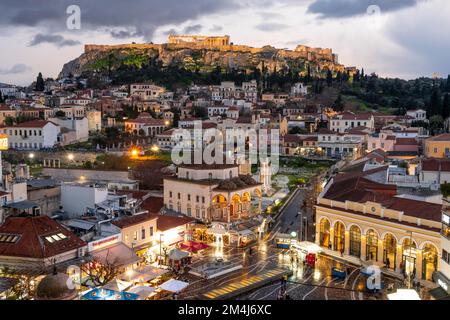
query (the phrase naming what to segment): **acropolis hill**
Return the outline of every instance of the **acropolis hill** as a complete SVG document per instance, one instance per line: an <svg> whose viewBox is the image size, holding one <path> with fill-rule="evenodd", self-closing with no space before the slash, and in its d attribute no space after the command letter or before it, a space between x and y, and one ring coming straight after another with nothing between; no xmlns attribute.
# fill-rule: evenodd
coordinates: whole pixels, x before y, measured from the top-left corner
<svg viewBox="0 0 450 320"><path fill-rule="evenodd" d="M123 65L127 65L135 63L138 67L146 63L146 60L156 61L163 66L176 65L181 68L203 72L209 72L217 68L226 69L250 70L256 68L261 70L265 68L269 72L284 70L298 69L304 73L308 68L315 74L330 70L334 72L356 72L355 68L347 68L343 65L338 63L338 58L331 49L313 48L302 45L298 45L294 50L278 49L271 46L265 46L261 48L256 48L245 45L236 45L230 41L230 36L169 35L168 43L162 44L145 43L141 44L100 45L90 44L85 45L85 52L77 59L66 64L61 72L60 77L70 74L77 75L94 70L98 72L107 65L109 72Z"/></svg>

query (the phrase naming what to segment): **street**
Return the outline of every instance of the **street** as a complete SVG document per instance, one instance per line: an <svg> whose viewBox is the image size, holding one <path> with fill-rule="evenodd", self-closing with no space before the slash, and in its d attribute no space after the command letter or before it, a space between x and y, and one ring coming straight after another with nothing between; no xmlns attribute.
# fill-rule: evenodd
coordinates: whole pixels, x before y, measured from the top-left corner
<svg viewBox="0 0 450 320"><path fill-rule="evenodd" d="M273 240L277 232L288 233L294 231L298 233L300 228L300 220L298 213L304 197L304 190L299 190L280 214L279 218L272 231L265 239L260 241L252 247L251 253L247 249L225 247L221 248L210 247L202 253L202 257L195 257L193 266L213 261L219 256L225 261L243 264L243 269L209 280L189 274L182 275L182 279L192 284L180 295L179 299L199 299L205 292L226 286L239 281L245 281L256 275L263 275L275 269L284 268L292 271L293 275L288 278L286 286L286 292L293 300L352 300L375 299L386 299L386 289L377 295L365 291L366 285L366 278L362 276L358 267L343 263L321 254L314 269L304 266L301 262L297 263L291 256L288 250L279 249L274 245ZM276 299L282 286L280 280L239 295L234 298L242 300L271 300ZM343 280L333 278L331 274L332 267L344 268L348 271L349 276ZM387 288L391 283L393 287L401 286L400 281L383 276L384 287ZM308 239L311 241L314 230L311 214L308 218L310 227L308 233Z"/></svg>

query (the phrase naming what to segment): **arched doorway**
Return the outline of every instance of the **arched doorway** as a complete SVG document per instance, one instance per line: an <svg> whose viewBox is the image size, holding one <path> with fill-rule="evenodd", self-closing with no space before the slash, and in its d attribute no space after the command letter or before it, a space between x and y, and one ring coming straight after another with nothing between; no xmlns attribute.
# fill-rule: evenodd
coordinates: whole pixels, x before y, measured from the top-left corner
<svg viewBox="0 0 450 320"><path fill-rule="evenodd" d="M383 253L383 261L387 268L394 270L395 270L396 264L397 242L396 238L391 234L389 233L385 235L383 245L384 250Z"/></svg>
<svg viewBox="0 0 450 320"><path fill-rule="evenodd" d="M358 226L354 225L350 228L350 244L349 253L351 256L358 257L358 259L361 255L361 230Z"/></svg>
<svg viewBox="0 0 450 320"><path fill-rule="evenodd" d="M423 247L422 254L422 279L425 280L429 281L433 281L433 274L437 269L438 258L438 254L437 250L435 246L431 244L427 244Z"/></svg>
<svg viewBox="0 0 450 320"><path fill-rule="evenodd" d="M232 218L238 216L240 213L242 208L241 207L242 202L241 201L241 197L237 194L236 194L232 197L230 207L230 214Z"/></svg>
<svg viewBox="0 0 450 320"><path fill-rule="evenodd" d="M215 196L212 200L211 211L211 217L209 217L213 220L223 220L227 214L226 210L228 203L227 205L227 200L224 196L219 194Z"/></svg>
<svg viewBox="0 0 450 320"><path fill-rule="evenodd" d="M371 261L377 261L378 259L378 236L376 232L372 229L369 229L366 235L366 260Z"/></svg>
<svg viewBox="0 0 450 320"><path fill-rule="evenodd" d="M343 223L341 222L336 222L334 228L334 250L339 252L344 253L345 249L345 227Z"/></svg>
<svg viewBox="0 0 450 320"><path fill-rule="evenodd" d="M402 266L401 264L402 273L406 276L404 277L409 277L411 274L411 278L415 278L416 268L417 247L416 243L409 238L405 238L402 245Z"/></svg>
<svg viewBox="0 0 450 320"><path fill-rule="evenodd" d="M329 220L324 218L320 220L320 235L319 240L320 238L320 246L327 248L330 248L330 222L328 221Z"/></svg>

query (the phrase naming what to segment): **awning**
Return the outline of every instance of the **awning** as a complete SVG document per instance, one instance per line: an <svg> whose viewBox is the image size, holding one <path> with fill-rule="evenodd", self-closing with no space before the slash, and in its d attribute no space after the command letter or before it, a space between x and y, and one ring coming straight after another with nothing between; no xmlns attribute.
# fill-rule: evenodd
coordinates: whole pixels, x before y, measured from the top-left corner
<svg viewBox="0 0 450 320"><path fill-rule="evenodd" d="M128 290L128 292L135 294L136 294L140 297L136 300L144 300L152 294L155 290L155 288L147 286L138 286Z"/></svg>
<svg viewBox="0 0 450 320"><path fill-rule="evenodd" d="M119 243L114 245L113 245L104 249L97 251L91 253L95 260L103 264L113 264L117 266L123 266L130 265L136 263L140 261L140 259L131 248L127 247L124 243Z"/></svg>
<svg viewBox="0 0 450 320"><path fill-rule="evenodd" d="M188 257L189 255L189 253L184 251L182 251L178 249L174 249L170 251L168 255L169 260L171 260L178 261Z"/></svg>
<svg viewBox="0 0 450 320"><path fill-rule="evenodd" d="M159 277L160 276L168 272L167 270L156 268L149 266L147 267L141 268L135 269L137 270L128 271L120 276L121 279L132 282L147 282Z"/></svg>
<svg viewBox="0 0 450 320"><path fill-rule="evenodd" d="M104 286L101 288L106 289L107 289L115 291L120 291L118 292L124 291L128 288L132 286L132 283L130 282L124 281L119 279L115 279Z"/></svg>
<svg viewBox="0 0 450 320"><path fill-rule="evenodd" d="M160 286L160 288L166 291L177 293L181 291L186 288L190 284L185 282L173 279L170 279L170 280L164 283Z"/></svg>
<svg viewBox="0 0 450 320"><path fill-rule="evenodd" d="M10 208L21 210L23 210L35 208L39 206L37 203L31 201L25 200L23 201L6 204L5 207Z"/></svg>

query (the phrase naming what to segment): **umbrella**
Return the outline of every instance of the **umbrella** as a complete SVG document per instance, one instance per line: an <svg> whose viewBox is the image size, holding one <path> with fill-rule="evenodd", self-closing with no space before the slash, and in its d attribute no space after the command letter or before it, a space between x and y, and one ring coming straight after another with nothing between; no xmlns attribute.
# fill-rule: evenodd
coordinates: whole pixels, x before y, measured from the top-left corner
<svg viewBox="0 0 450 320"><path fill-rule="evenodd" d="M83 295L83 299L88 300L137 300L139 296L139 295L133 293L125 292L120 292L112 290L106 289L102 289L96 288Z"/></svg>
<svg viewBox="0 0 450 320"><path fill-rule="evenodd" d="M189 283L173 279L171 279L161 285L160 288L166 291L177 293L181 291L187 287L188 285L189 287Z"/></svg>
<svg viewBox="0 0 450 320"><path fill-rule="evenodd" d="M188 241L180 245L180 248L184 250L186 250L190 252L195 252L208 248L209 246L205 244L192 241Z"/></svg>

